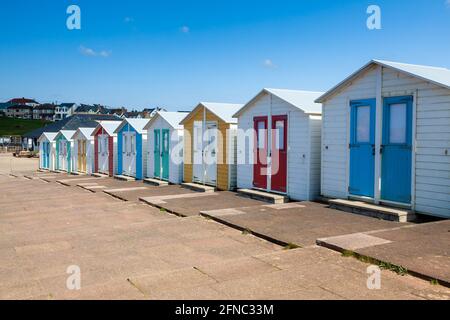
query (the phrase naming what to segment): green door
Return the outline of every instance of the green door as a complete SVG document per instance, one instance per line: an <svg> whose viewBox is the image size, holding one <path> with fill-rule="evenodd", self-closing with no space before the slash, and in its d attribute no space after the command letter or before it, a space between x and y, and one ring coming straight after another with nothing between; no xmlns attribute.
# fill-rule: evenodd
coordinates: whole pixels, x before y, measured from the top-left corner
<svg viewBox="0 0 450 320"><path fill-rule="evenodd" d="M170 144L169 146L170 136L170 131L167 129L163 129L162 132L162 151L161 155L162 167L162 179L167 180L169 179L169 150Z"/></svg>
<svg viewBox="0 0 450 320"><path fill-rule="evenodd" d="M154 177L160 178L161 176L161 165L160 167L161 161L161 148L160 144L161 138L161 132L159 129L155 129L154 132Z"/></svg>

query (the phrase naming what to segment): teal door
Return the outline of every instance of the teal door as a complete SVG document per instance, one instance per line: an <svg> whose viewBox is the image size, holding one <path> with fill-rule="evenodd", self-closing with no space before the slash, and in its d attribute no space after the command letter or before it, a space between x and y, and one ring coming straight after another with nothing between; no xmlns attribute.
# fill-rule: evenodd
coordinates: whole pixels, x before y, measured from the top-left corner
<svg viewBox="0 0 450 320"><path fill-rule="evenodd" d="M49 166L50 160L50 144L49 142L45 142L44 145L44 168L48 169L50 165Z"/></svg>
<svg viewBox="0 0 450 320"><path fill-rule="evenodd" d="M156 177L160 178L161 176L161 147L160 143L161 139L161 132L159 129L155 129L154 132L154 177Z"/></svg>
<svg viewBox="0 0 450 320"><path fill-rule="evenodd" d="M162 129L162 150L161 154L162 168L162 179L167 180L169 179L169 158L170 138L170 130L166 129Z"/></svg>
<svg viewBox="0 0 450 320"><path fill-rule="evenodd" d="M350 154L350 165L349 194L352 195L374 198L374 180L375 158L375 123L376 99L370 99L368 100L361 100L350 102L351 112Z"/></svg>
<svg viewBox="0 0 450 320"><path fill-rule="evenodd" d="M411 181L412 159L412 108L413 96L407 96L405 97L399 97L387 98L384 100L383 113L383 132L382 145L381 190L381 199L384 200L408 204L411 202Z"/></svg>

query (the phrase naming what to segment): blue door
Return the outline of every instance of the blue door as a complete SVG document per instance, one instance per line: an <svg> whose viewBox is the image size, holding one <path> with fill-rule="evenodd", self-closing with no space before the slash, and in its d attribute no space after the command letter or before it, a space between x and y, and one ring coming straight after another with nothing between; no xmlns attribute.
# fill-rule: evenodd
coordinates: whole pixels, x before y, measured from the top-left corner
<svg viewBox="0 0 450 320"><path fill-rule="evenodd" d="M361 100L350 102L351 112L350 156L350 170L349 193L351 195L374 198L374 176L375 154L375 121L376 99L370 99L368 100Z"/></svg>
<svg viewBox="0 0 450 320"><path fill-rule="evenodd" d="M407 96L405 97L399 97L387 98L384 100L383 117L382 159L381 176L381 200L384 200L408 204L411 202L411 181L412 159L412 108L413 96Z"/></svg>

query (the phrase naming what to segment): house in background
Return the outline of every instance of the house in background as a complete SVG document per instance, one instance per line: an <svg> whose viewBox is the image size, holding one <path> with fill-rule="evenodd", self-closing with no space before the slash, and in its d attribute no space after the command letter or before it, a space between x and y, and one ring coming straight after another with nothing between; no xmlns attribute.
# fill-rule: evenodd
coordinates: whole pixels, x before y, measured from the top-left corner
<svg viewBox="0 0 450 320"><path fill-rule="evenodd" d="M9 101L10 105L24 105L34 107L38 105L39 105L39 103L33 99L26 98L22 97L24 98L14 98Z"/></svg>
<svg viewBox="0 0 450 320"><path fill-rule="evenodd" d="M76 103L61 103L55 107L55 110L54 121L60 121L65 119L73 115L78 106Z"/></svg>
<svg viewBox="0 0 450 320"><path fill-rule="evenodd" d="M215 187L220 190L233 190L236 186L236 144L237 124L238 120L232 116L244 105L239 104L215 103L201 102L179 123L184 126L184 182L189 184L193 183Z"/></svg>
<svg viewBox="0 0 450 320"><path fill-rule="evenodd" d="M291 199L301 201L315 200L320 194L321 107L315 100L324 93L315 92L278 89L263 89L232 117L238 118L237 157L238 161L237 170L237 187L241 189L255 189L285 195ZM252 194L252 190L240 190L240 192Z"/></svg>
<svg viewBox="0 0 450 320"><path fill-rule="evenodd" d="M41 104L33 108L33 119L38 120L40 120L53 121L55 114L56 105L47 103L43 104Z"/></svg>
<svg viewBox="0 0 450 320"><path fill-rule="evenodd" d="M151 119L157 112L161 111L165 112L166 110L163 108L158 107L156 108L146 108L141 111L138 111L134 110L129 112L125 112L123 115L123 118L128 118L147 119Z"/></svg>
<svg viewBox="0 0 450 320"><path fill-rule="evenodd" d="M321 192L324 197L338 199L346 205L355 206L354 200L403 208L416 212L450 219L450 69L413 65L386 61L372 60L315 101L323 104Z"/></svg>
<svg viewBox="0 0 450 320"><path fill-rule="evenodd" d="M183 137L184 133L183 126L179 123L189 114L185 112L157 112L144 128L147 132L148 142L147 170L146 177L161 180L175 184L179 184L183 182Z"/></svg>
<svg viewBox="0 0 450 320"><path fill-rule="evenodd" d="M12 104L11 106L7 107L6 111L6 115L9 117L13 118L26 119L33 119L33 107L29 105L21 104Z"/></svg>
<svg viewBox="0 0 450 320"><path fill-rule="evenodd" d="M11 102L3 102L5 103L0 103L0 116L6 116L7 112L7 108L12 105L9 103Z"/></svg>

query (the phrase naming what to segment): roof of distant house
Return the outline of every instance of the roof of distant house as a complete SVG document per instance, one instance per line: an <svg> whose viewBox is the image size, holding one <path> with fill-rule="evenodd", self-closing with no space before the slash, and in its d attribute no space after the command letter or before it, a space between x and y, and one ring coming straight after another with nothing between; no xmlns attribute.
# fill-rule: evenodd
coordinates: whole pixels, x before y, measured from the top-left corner
<svg viewBox="0 0 450 320"><path fill-rule="evenodd" d="M35 107L34 106L34 110L42 110L55 109L56 107L56 105L48 103L44 103L46 104L41 104Z"/></svg>
<svg viewBox="0 0 450 320"><path fill-rule="evenodd" d="M21 104L32 103L37 103L35 104L39 103L34 100L35 99L30 99L22 97L23 98L14 98L9 101L10 103L15 104Z"/></svg>
<svg viewBox="0 0 450 320"><path fill-rule="evenodd" d="M58 105L61 107L71 107L77 104L75 103L62 103Z"/></svg>

